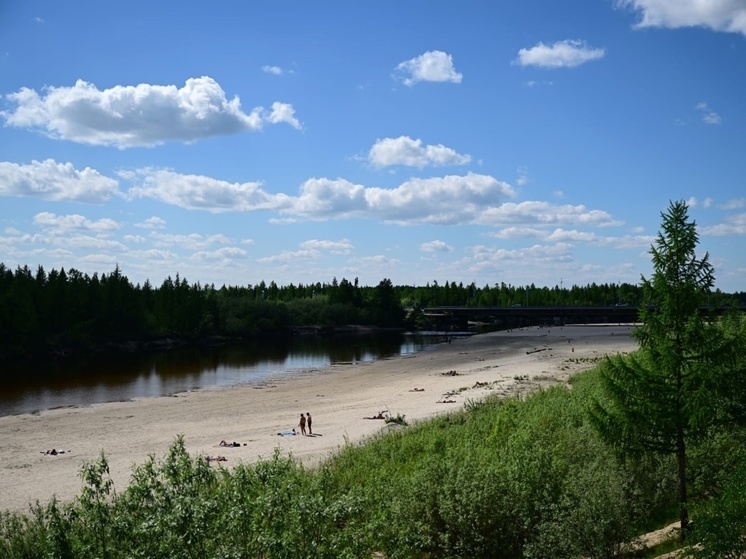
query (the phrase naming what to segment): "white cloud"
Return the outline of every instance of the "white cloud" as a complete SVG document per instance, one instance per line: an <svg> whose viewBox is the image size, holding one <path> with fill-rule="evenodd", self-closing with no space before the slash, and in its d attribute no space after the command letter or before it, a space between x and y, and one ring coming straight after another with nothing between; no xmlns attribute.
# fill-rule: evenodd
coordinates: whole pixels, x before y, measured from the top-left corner
<svg viewBox="0 0 746 559"><path fill-rule="evenodd" d="M123 236L123 240L129 243L140 244L145 243L147 242L147 238L140 235L130 235L128 234Z"/></svg>
<svg viewBox="0 0 746 559"><path fill-rule="evenodd" d="M722 205L722 209L726 210L730 210L739 209L746 207L746 198L740 198L736 199L729 200L729 201Z"/></svg>
<svg viewBox="0 0 746 559"><path fill-rule="evenodd" d="M706 103L702 102L698 104L697 103L696 108L703 113L702 119L706 124L717 125L721 124L722 120L720 115L714 111L710 109Z"/></svg>
<svg viewBox="0 0 746 559"><path fill-rule="evenodd" d="M554 242L563 242L567 241L574 242L591 242L597 240L598 236L594 233L590 232L583 232L575 230L566 230L559 228L554 231L545 237L545 241Z"/></svg>
<svg viewBox="0 0 746 559"><path fill-rule="evenodd" d="M7 162L0 162L0 196L34 197L52 201L70 201L97 204L103 203L118 193L118 184L116 180L103 176L96 171L87 167L81 171L75 169L72 163L58 163L50 158L42 162L33 160L28 166Z"/></svg>
<svg viewBox="0 0 746 559"><path fill-rule="evenodd" d="M617 5L630 8L641 13L641 18L635 27L660 27L669 28L692 27L703 27L718 31L740 33L746 36L746 4L741 0L617 0Z"/></svg>
<svg viewBox="0 0 746 559"><path fill-rule="evenodd" d="M489 235L490 236L495 238L504 239L529 238L537 238L542 239L547 236L547 231L540 229L528 227L507 227Z"/></svg>
<svg viewBox="0 0 746 559"><path fill-rule="evenodd" d="M301 260L309 261L310 260L315 260L321 256L321 253L317 250L311 249L309 250L284 251L278 255L261 258L257 259L257 262L262 263L292 263Z"/></svg>
<svg viewBox="0 0 746 559"><path fill-rule="evenodd" d="M231 240L226 236L222 234L217 234L206 236L195 233L187 235L171 234L167 234L156 232L152 232L150 237L156 247L167 247L176 246L190 250L202 250L216 244L231 244Z"/></svg>
<svg viewBox="0 0 746 559"><path fill-rule="evenodd" d="M286 123L297 129L302 129L302 126L300 122L295 116L295 111L291 104L275 102L272 105L272 110L267 117L267 120L273 124Z"/></svg>
<svg viewBox="0 0 746 559"><path fill-rule="evenodd" d="M518 177L516 181L517 186L522 187L530 182L528 175L528 169L525 167L520 167L516 170Z"/></svg>
<svg viewBox="0 0 746 559"><path fill-rule="evenodd" d="M136 228L137 227L148 229L161 229L165 228L166 222L165 220L157 216L153 216L140 223L136 224Z"/></svg>
<svg viewBox="0 0 746 559"><path fill-rule="evenodd" d="M420 244L420 249L424 252L451 252L453 249L453 247L442 241L438 240L428 242Z"/></svg>
<svg viewBox="0 0 746 559"><path fill-rule="evenodd" d="M377 167L382 167L396 165L402 165L421 168L428 166L465 165L471 161L471 156L458 154L456 151L441 144L423 146L421 139L413 139L407 136L379 139L371 148L368 155L369 162Z"/></svg>
<svg viewBox="0 0 746 559"><path fill-rule="evenodd" d="M367 271L371 269L395 268L400 265L400 260L395 258L390 258L383 255L376 255L372 256L362 257L351 260L351 264Z"/></svg>
<svg viewBox="0 0 746 559"><path fill-rule="evenodd" d="M276 208L281 204L278 199L262 190L260 182L231 183L199 175L182 175L172 171L146 168L138 170L133 177L138 179L139 185L132 187L128 192L129 198L150 198L187 209L199 209L213 212L266 210Z"/></svg>
<svg viewBox="0 0 746 559"><path fill-rule="evenodd" d="M702 227L699 229L700 233L704 236L746 235L746 212L734 215L729 215L726 219L725 223L712 226Z"/></svg>
<svg viewBox="0 0 746 559"><path fill-rule="evenodd" d="M49 232L62 233L66 233L70 231L91 231L97 233L109 233L119 229L122 225L111 219L105 218L94 221L88 219L81 215L76 214L64 215L58 215L48 212L42 212L35 215L33 219L33 223Z"/></svg>
<svg viewBox="0 0 746 559"><path fill-rule="evenodd" d="M573 261L573 245L566 243L558 243L553 245L535 245L526 248L511 250L501 248L479 245L472 247L470 259L463 264L468 266L468 272L480 273L490 270L498 270L508 263L512 266L522 266L528 268L539 266L545 267Z"/></svg>
<svg viewBox="0 0 746 559"><path fill-rule="evenodd" d="M301 243L301 249L327 251L336 254L350 254L354 248L354 245L349 240L345 239L339 241L319 240L313 239Z"/></svg>
<svg viewBox="0 0 746 559"><path fill-rule="evenodd" d="M273 65L265 65L261 68L263 72L268 73L275 75L281 75L285 72L284 71L281 67Z"/></svg>
<svg viewBox="0 0 746 559"><path fill-rule="evenodd" d="M225 262L243 258L248 254L245 250L235 247L223 247L213 251L200 251L191 255L190 259L199 261L214 262Z"/></svg>
<svg viewBox="0 0 746 559"><path fill-rule="evenodd" d="M401 80L405 85L410 86L422 81L435 82L443 82L460 83L463 77L461 73L456 72L453 65L452 56L442 51L429 51L419 56L401 63L397 66L394 73L394 77Z"/></svg>
<svg viewBox="0 0 746 559"><path fill-rule="evenodd" d="M620 223L613 220L607 212L599 210L589 210L583 205L555 205L542 201L526 201L519 203L507 203L494 207L486 209L480 216L479 222L486 225L493 225L497 226L515 224L551 225L556 224L575 224L601 226L619 225Z"/></svg>
<svg viewBox="0 0 746 559"><path fill-rule="evenodd" d="M270 114L259 106L247 114L242 111L239 98L227 99L224 91L216 81L209 77L189 78L183 87L142 84L135 86L116 86L101 91L94 85L79 79L73 87L48 87L42 95L27 87L5 97L16 105L15 110L0 112L8 126L41 130L51 137L91 145L107 145L122 148L137 146L154 146L169 141L191 142L208 137L260 130L266 122L273 123L286 122L299 129L300 125L294 117L292 107L283 103L275 103Z"/></svg>
<svg viewBox="0 0 746 559"><path fill-rule="evenodd" d="M363 217L401 224L423 223L440 224L473 223L488 208L500 204L515 195L514 190L508 184L497 180L490 176L470 173L464 176L451 176L423 179L412 179L393 189L387 189L353 184L343 179L311 179L302 184L299 198L288 198L289 206L280 211L296 216L317 219Z"/></svg>
<svg viewBox="0 0 746 559"><path fill-rule="evenodd" d="M514 63L524 66L535 66L545 68L572 68L590 61L601 59L605 54L605 50L601 48L592 48L583 41L577 40L563 40L550 45L540 43L529 49L520 49L518 57Z"/></svg>
<svg viewBox="0 0 746 559"><path fill-rule="evenodd" d="M626 235L621 237L607 236L601 236L595 233L575 230L566 230L562 228L557 228L553 231L531 227L508 227L488 236L509 240L520 239L537 239L547 243L584 243L601 246L623 249L649 247L656 239L652 236L637 235L633 236Z"/></svg>

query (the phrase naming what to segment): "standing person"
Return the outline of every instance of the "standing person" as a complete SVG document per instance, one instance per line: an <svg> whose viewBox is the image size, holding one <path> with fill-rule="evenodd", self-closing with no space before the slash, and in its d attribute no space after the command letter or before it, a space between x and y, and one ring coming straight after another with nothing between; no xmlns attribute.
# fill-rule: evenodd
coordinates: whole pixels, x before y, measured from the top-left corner
<svg viewBox="0 0 746 559"><path fill-rule="evenodd" d="M300 421L299 425L301 432L301 434L305 436L306 434L306 419L302 412L300 415Z"/></svg>
<svg viewBox="0 0 746 559"><path fill-rule="evenodd" d="M308 429L308 434L310 435L314 434L312 432L312 417L309 411L306 414L306 421Z"/></svg>

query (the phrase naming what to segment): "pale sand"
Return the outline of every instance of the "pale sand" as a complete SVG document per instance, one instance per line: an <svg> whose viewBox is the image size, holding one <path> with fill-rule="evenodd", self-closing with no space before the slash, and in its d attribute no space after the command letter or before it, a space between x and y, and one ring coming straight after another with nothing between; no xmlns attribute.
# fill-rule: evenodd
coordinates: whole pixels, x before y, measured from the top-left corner
<svg viewBox="0 0 746 559"><path fill-rule="evenodd" d="M310 467L348 443L356 443L389 427L383 421L363 419L386 409L392 415L402 414L409 423L462 408L465 402L493 394L510 395L544 385L566 381L572 373L592 367L594 358L637 349L630 324L534 328L479 335L429 347L421 353L368 363L338 365L300 375L273 378L262 388L245 386L189 392L166 397L61 409L0 418L0 454L2 461L0 480L0 510L26 511L32 501L48 502L54 495L65 502L81 493L80 466L96 460L104 450L117 491L125 489L134 465L144 463L150 454L162 459L178 434L183 434L188 451L195 455L224 455L228 461L217 463L225 467L271 457L276 448L295 457ZM276 435L298 425L299 413L312 413L314 437ZM241 442L240 448L219 448L220 439ZM66 452L56 456L42 454L52 447ZM442 375L455 370L456 376ZM438 403L453 399L456 403Z"/></svg>

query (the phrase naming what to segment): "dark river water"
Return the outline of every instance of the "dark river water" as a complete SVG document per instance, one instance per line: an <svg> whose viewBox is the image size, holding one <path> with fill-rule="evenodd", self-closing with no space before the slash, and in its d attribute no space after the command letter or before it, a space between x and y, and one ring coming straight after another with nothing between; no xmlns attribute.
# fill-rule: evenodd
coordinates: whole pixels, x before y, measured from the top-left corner
<svg viewBox="0 0 746 559"><path fill-rule="evenodd" d="M323 338L296 338L283 343L252 343L208 349L183 349L144 355L128 355L50 364L42 370L28 370L6 371L0 387L0 416L28 413L57 408L162 396L193 390L244 384L261 384L278 375L310 374L334 364L368 362L394 356L415 353L430 345L444 341L444 336L435 334L378 335Z"/></svg>

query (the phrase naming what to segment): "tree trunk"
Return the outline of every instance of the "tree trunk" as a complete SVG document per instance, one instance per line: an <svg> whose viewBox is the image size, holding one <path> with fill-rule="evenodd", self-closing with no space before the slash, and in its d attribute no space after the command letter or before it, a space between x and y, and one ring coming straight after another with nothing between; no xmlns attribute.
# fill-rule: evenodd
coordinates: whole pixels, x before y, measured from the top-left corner
<svg viewBox="0 0 746 559"><path fill-rule="evenodd" d="M684 427L679 425L677 431L677 452L678 466L679 488L680 530L680 540L683 542L686 538L689 522L687 504L687 491L686 468L686 453Z"/></svg>

